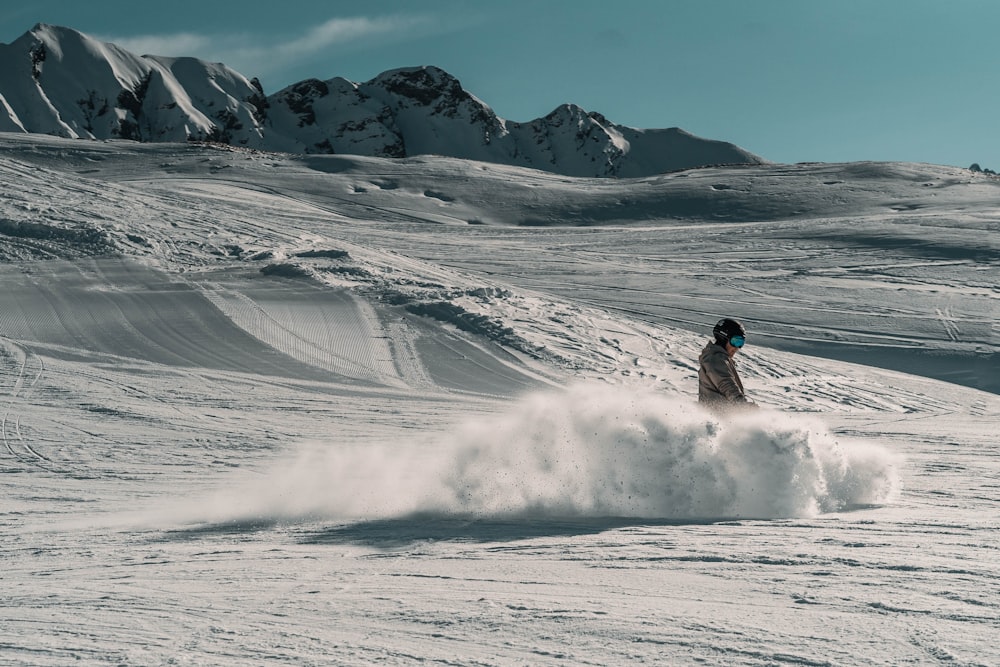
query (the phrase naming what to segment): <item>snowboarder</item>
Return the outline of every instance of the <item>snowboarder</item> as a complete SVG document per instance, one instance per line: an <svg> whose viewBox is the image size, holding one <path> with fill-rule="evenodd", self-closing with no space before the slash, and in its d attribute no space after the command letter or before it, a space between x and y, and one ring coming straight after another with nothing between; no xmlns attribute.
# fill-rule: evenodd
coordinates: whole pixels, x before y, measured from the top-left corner
<svg viewBox="0 0 1000 667"><path fill-rule="evenodd" d="M746 330L740 322L734 319L724 318L717 323L713 330L714 340L710 341L703 350L699 358L699 402L712 410L725 412L733 408L750 407L758 407L747 398L733 358L746 342Z"/></svg>

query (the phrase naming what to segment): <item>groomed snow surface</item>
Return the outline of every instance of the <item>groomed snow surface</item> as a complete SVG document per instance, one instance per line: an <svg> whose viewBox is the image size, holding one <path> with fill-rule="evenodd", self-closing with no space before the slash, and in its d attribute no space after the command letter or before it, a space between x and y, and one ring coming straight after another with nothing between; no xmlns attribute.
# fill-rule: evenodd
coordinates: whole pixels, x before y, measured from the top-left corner
<svg viewBox="0 0 1000 667"><path fill-rule="evenodd" d="M764 166L707 169L633 180L598 181L433 157L396 161L335 156L305 158L208 146L105 143L0 135L0 437L0 663L14 665L412 665L852 665L1000 665L1000 446L998 181L947 166L891 164ZM745 382L762 409L722 419L696 405L696 358L716 318L740 316L751 331L740 360Z"/></svg>

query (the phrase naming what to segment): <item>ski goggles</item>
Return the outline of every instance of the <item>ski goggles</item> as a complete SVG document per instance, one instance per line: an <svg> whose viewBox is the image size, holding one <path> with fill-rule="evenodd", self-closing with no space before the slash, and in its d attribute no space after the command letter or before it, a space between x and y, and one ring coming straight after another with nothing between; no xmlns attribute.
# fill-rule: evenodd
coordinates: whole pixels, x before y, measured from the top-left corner
<svg viewBox="0 0 1000 667"><path fill-rule="evenodd" d="M744 336L740 335L737 335L730 337L729 342L733 347L740 348L744 346L746 341Z"/></svg>

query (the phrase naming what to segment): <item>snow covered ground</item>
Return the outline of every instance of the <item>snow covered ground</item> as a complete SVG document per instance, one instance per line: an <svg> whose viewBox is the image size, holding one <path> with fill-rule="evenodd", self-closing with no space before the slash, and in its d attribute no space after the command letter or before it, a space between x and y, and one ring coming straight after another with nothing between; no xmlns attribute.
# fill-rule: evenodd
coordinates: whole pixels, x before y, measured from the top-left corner
<svg viewBox="0 0 1000 667"><path fill-rule="evenodd" d="M0 437L0 664L457 664L994 665L1000 624L1000 371L1000 181L955 168L907 164L801 165L706 169L633 180L589 180L433 157L394 161L343 156L303 157L191 145L139 145L0 135ZM722 423L695 405L695 360L716 318L740 316L751 331L742 366L746 385L765 410Z"/></svg>

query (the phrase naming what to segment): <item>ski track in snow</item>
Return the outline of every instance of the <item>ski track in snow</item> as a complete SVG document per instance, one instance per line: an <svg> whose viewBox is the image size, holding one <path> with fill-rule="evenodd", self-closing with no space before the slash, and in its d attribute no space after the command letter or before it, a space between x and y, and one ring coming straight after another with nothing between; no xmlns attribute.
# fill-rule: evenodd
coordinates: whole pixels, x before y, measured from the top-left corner
<svg viewBox="0 0 1000 667"><path fill-rule="evenodd" d="M457 161L297 160L279 155L195 146L138 146L4 136L0 175L8 185L0 200L0 390L2 394L0 664L576 664L863 665L1000 663L994 638L1000 623L999 525L1000 461L995 425L1000 416L995 384L998 300L991 184L947 167L861 165L707 170L618 183L585 181ZM781 222L649 221L646 190L684 185L686 192L769 192L777 204L806 190L846 208L842 217L789 218ZM746 319L752 339L740 360L745 382L765 410L722 420L693 404L695 362L707 329L721 313ZM623 227L518 228L464 223L575 215L602 200L633 201L636 220ZM905 210L933 190L942 209ZM415 304L447 304L434 319L407 308ZM963 246L960 231L986 233Z"/></svg>

